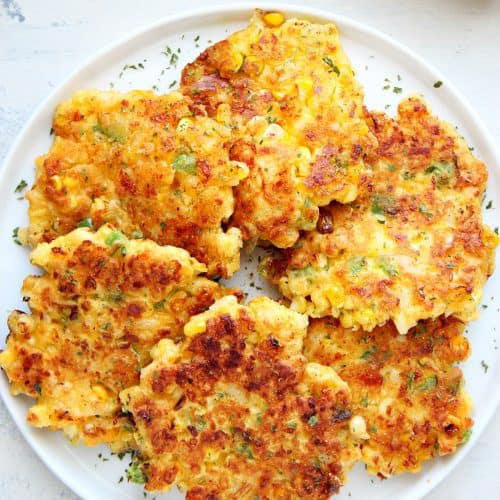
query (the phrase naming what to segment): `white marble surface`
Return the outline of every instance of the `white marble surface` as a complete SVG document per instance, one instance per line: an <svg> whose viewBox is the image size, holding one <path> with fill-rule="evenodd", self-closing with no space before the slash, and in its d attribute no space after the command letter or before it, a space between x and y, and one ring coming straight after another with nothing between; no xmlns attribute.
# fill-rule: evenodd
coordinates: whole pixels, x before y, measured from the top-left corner
<svg viewBox="0 0 500 500"><path fill-rule="evenodd" d="M189 5L194 8L209 3L198 0L184 2L165 0L126 0L116 1L90 0L0 0L0 163L5 156L12 141L39 102L67 75L98 49L137 28ZM500 139L500 0L342 0L330 1L310 0L308 5L329 9L373 26L406 44L438 68L455 83L473 105L496 139ZM24 441L1 402L0 404L0 493L0 499L76 499L75 495L52 475ZM427 496L426 500L449 499L500 499L500 410L496 415L467 457L447 479Z"/></svg>

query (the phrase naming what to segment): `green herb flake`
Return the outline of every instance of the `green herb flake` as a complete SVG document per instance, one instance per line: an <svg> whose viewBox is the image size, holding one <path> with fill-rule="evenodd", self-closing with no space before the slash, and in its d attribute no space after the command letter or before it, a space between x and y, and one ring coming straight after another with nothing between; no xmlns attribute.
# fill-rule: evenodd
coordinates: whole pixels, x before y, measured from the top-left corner
<svg viewBox="0 0 500 500"><path fill-rule="evenodd" d="M427 168L425 169L424 173L428 175L432 174L436 179L438 187L442 187L448 185L450 181L455 175L455 165L445 162L437 162L432 164Z"/></svg>
<svg viewBox="0 0 500 500"><path fill-rule="evenodd" d="M369 403L368 396L368 394L366 394L364 398L361 399L361 404L362 404L364 408L367 408Z"/></svg>
<svg viewBox="0 0 500 500"><path fill-rule="evenodd" d="M424 382L421 384L417 386L417 390L421 391L425 391L436 388L438 383L437 377L438 376L434 375L433 376L426 378Z"/></svg>
<svg viewBox="0 0 500 500"><path fill-rule="evenodd" d="M378 349L377 348L376 346L372 346L372 347L363 353L360 357L360 358L364 360L368 360L372 355L376 353Z"/></svg>
<svg viewBox="0 0 500 500"><path fill-rule="evenodd" d="M42 391L41 386L37 383L36 382L33 386L33 388L38 395L41 395Z"/></svg>
<svg viewBox="0 0 500 500"><path fill-rule="evenodd" d="M20 193L28 186L27 182L23 179L21 179L21 180L16 187L14 191L14 193Z"/></svg>
<svg viewBox="0 0 500 500"><path fill-rule="evenodd" d="M333 72L337 74L337 76L340 76L340 72L339 68L335 65L331 58L325 56L325 57L322 58L323 62L329 66L329 73Z"/></svg>
<svg viewBox="0 0 500 500"><path fill-rule="evenodd" d="M390 262L386 260L380 260L379 265L380 269L388 276L392 278L398 276L399 274L397 268Z"/></svg>
<svg viewBox="0 0 500 500"><path fill-rule="evenodd" d="M126 474L128 481L138 484L146 484L147 478L141 467L140 462L134 461L127 470Z"/></svg>
<svg viewBox="0 0 500 500"><path fill-rule="evenodd" d="M413 385L415 377L415 373L413 372L409 372L407 375L407 379L406 384L409 390L410 388L410 391L413 387Z"/></svg>
<svg viewBox="0 0 500 500"><path fill-rule="evenodd" d="M239 454L245 454L251 460L255 459L252 451L248 444L249 443L244 442L239 444L237 450Z"/></svg>
<svg viewBox="0 0 500 500"><path fill-rule="evenodd" d="M204 418L200 417L199 417L197 422L195 425L196 430L199 432L201 432L206 428L207 424L206 420Z"/></svg>
<svg viewBox="0 0 500 500"><path fill-rule="evenodd" d="M292 429L296 429L297 425L297 423L292 421L287 423L287 427Z"/></svg>
<svg viewBox="0 0 500 500"><path fill-rule="evenodd" d="M390 164L389 163L386 167L386 169L393 172L396 171L396 167L394 165Z"/></svg>
<svg viewBox="0 0 500 500"><path fill-rule="evenodd" d="M463 444L467 443L470 439L472 434L472 429L468 429L466 430L465 430L462 436L462 444Z"/></svg>
<svg viewBox="0 0 500 500"><path fill-rule="evenodd" d="M92 218L88 217L89 218L82 219L77 225L78 228L93 228L93 223Z"/></svg>
<svg viewBox="0 0 500 500"><path fill-rule="evenodd" d="M12 236L14 243L21 246L22 244L20 240L19 239L19 227L15 227L12 232Z"/></svg>
<svg viewBox="0 0 500 500"><path fill-rule="evenodd" d="M127 134L124 128L117 124L111 124L110 126L106 127L99 123L98 123L92 127L93 133L97 133L103 135L109 139L113 142L125 143L126 138Z"/></svg>
<svg viewBox="0 0 500 500"><path fill-rule="evenodd" d="M493 206L493 202L491 199L487 204L485 208L487 209L487 210L492 208Z"/></svg>
<svg viewBox="0 0 500 500"><path fill-rule="evenodd" d="M481 362L481 365L483 369L485 374L486 374L489 368L489 366L483 359Z"/></svg>
<svg viewBox="0 0 500 500"><path fill-rule="evenodd" d="M362 256L357 256L359 257L353 257L348 263L349 270L352 275L356 275L360 273L362 269L366 266L367 262L367 261L366 257Z"/></svg>
<svg viewBox="0 0 500 500"><path fill-rule="evenodd" d="M110 247L114 245L117 241L124 239L126 239L125 235L119 231L113 231L107 236L105 240L105 244Z"/></svg>
<svg viewBox="0 0 500 500"><path fill-rule="evenodd" d="M196 160L195 156L193 154L185 153L179 153L174 159L172 163L172 167L177 171L186 173L192 175L196 175L197 171L197 167Z"/></svg>
<svg viewBox="0 0 500 500"><path fill-rule="evenodd" d="M419 211L423 214L430 219L431 217L432 219L433 215L432 213L428 211L426 204L420 204L419 207Z"/></svg>
<svg viewBox="0 0 500 500"><path fill-rule="evenodd" d="M401 94L403 90L401 87L395 87L397 86L393 87L393 93L397 94Z"/></svg>
<svg viewBox="0 0 500 500"><path fill-rule="evenodd" d="M155 310L163 310L165 307L166 299L163 299L159 301L154 303L153 306Z"/></svg>
<svg viewBox="0 0 500 500"><path fill-rule="evenodd" d="M171 89L177 84L177 80L173 80L169 85L168 88Z"/></svg>
<svg viewBox="0 0 500 500"><path fill-rule="evenodd" d="M440 88L442 86L443 82L439 80L437 81L433 84L434 89L435 88Z"/></svg>
<svg viewBox="0 0 500 500"><path fill-rule="evenodd" d="M309 418L308 423L310 426L314 426L317 425L318 421L318 419L316 415L314 415Z"/></svg>

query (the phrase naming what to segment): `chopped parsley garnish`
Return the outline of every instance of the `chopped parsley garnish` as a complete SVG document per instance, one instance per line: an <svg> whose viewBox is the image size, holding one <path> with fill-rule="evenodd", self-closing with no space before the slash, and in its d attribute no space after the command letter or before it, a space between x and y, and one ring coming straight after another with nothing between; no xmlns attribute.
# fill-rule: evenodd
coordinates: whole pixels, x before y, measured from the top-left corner
<svg viewBox="0 0 500 500"><path fill-rule="evenodd" d="M439 80L437 81L433 84L434 89L435 88L440 88L442 86L443 82Z"/></svg>
<svg viewBox="0 0 500 500"><path fill-rule="evenodd" d="M367 393L363 399L361 399L361 403L365 409L366 408L368 407L368 395Z"/></svg>
<svg viewBox="0 0 500 500"><path fill-rule="evenodd" d="M469 441L472 434L472 429L466 429L468 430L464 431L462 438L462 443L464 444L468 442Z"/></svg>
<svg viewBox="0 0 500 500"><path fill-rule="evenodd" d="M396 171L396 167L391 164L388 164L386 167L387 170L392 171Z"/></svg>
<svg viewBox="0 0 500 500"><path fill-rule="evenodd" d="M413 372L409 372L407 375L407 379L406 384L409 389L412 389L414 380L415 378L415 373Z"/></svg>
<svg viewBox="0 0 500 500"><path fill-rule="evenodd" d="M481 362L481 365L483 369L485 374L486 374L489 368L489 366L483 359Z"/></svg>
<svg viewBox="0 0 500 500"><path fill-rule="evenodd" d="M371 213L376 216L375 217L379 223L384 224L386 220L386 214L392 215L396 212L394 206L395 202L393 198L385 195L378 195L378 194L372 197Z"/></svg>
<svg viewBox="0 0 500 500"><path fill-rule="evenodd" d="M399 274L397 268L390 262L386 260L382 260L379 262L379 266L386 275L392 278L398 276Z"/></svg>
<svg viewBox="0 0 500 500"><path fill-rule="evenodd" d="M424 172L426 174L432 174L436 178L438 187L441 187L449 184L450 180L455 176L455 166L449 163L445 162L438 162L430 165Z"/></svg>
<svg viewBox="0 0 500 500"><path fill-rule="evenodd" d="M393 93L397 94L401 94L403 89L400 87L398 87L394 86L393 89Z"/></svg>
<svg viewBox="0 0 500 500"><path fill-rule="evenodd" d="M141 467L140 462L134 461L127 470L126 474L128 481L138 484L143 484L147 482L147 478Z"/></svg>
<svg viewBox="0 0 500 500"><path fill-rule="evenodd" d="M122 143L126 141L126 135L125 131L116 125L111 125L108 127L104 127L98 122L93 128L93 132L103 135L109 139L113 142L117 142Z"/></svg>
<svg viewBox="0 0 500 500"><path fill-rule="evenodd" d="M432 375L434 376L429 377L421 384L417 386L417 390L422 391L426 391L434 388L437 387L438 380L436 375Z"/></svg>
<svg viewBox="0 0 500 500"><path fill-rule="evenodd" d="M491 209L493 206L493 202L491 199L487 204L485 208L487 209Z"/></svg>
<svg viewBox="0 0 500 500"><path fill-rule="evenodd" d="M193 154L185 153L180 153L173 159L172 166L175 170L193 175L196 175L197 171L196 159Z"/></svg>
<svg viewBox="0 0 500 500"><path fill-rule="evenodd" d="M309 418L308 423L310 426L314 426L318 423L318 419L316 415L314 415Z"/></svg>
<svg viewBox="0 0 500 500"><path fill-rule="evenodd" d="M297 423L295 422L288 422L287 425L288 428L295 429L297 427Z"/></svg>
<svg viewBox="0 0 500 500"><path fill-rule="evenodd" d="M169 84L168 88L170 89L174 87L176 85L177 81L178 80L174 80Z"/></svg>
<svg viewBox="0 0 500 500"><path fill-rule="evenodd" d="M372 346L372 347L363 353L360 357L360 358L364 360L368 360L372 355L376 353L378 349L377 348L376 346Z"/></svg>
<svg viewBox="0 0 500 500"><path fill-rule="evenodd" d="M322 58L323 62L328 65L330 69L329 70L330 73L333 72L337 74L337 76L340 76L340 71L339 69L332 60L331 58L325 56L325 57Z"/></svg>
<svg viewBox="0 0 500 500"><path fill-rule="evenodd" d="M163 299L159 301L154 303L153 305L154 309L159 310L161 310L165 308L166 299Z"/></svg>
<svg viewBox="0 0 500 500"><path fill-rule="evenodd" d="M26 188L28 184L27 183L23 178L18 184L15 189L14 192L16 193L20 193Z"/></svg>
<svg viewBox="0 0 500 500"><path fill-rule="evenodd" d="M41 386L37 383L35 383L33 387L33 388L37 393L37 394L41 395L42 391Z"/></svg>
<svg viewBox="0 0 500 500"><path fill-rule="evenodd" d="M118 241L124 239L126 239L124 235L124 234L119 231L112 231L107 237L105 241L106 245L108 246L112 246Z"/></svg>
<svg viewBox="0 0 500 500"><path fill-rule="evenodd" d="M240 443L237 449L238 453L241 454L246 454L249 459L253 460L254 458L253 452L252 451L248 444L249 443L244 442L242 443Z"/></svg>
<svg viewBox="0 0 500 500"><path fill-rule="evenodd" d="M423 204L419 205L419 211L430 219L431 217L432 219L433 215L432 213L428 211L426 204Z"/></svg>
<svg viewBox="0 0 500 500"><path fill-rule="evenodd" d="M350 260L348 264L349 270L352 275L357 275L366 266L367 262L366 257L362 256L357 256L359 257L354 257Z"/></svg>
<svg viewBox="0 0 500 500"><path fill-rule="evenodd" d="M82 219L77 225L78 228L91 228L93 227L93 223L92 218L88 217L89 218Z"/></svg>
<svg viewBox="0 0 500 500"><path fill-rule="evenodd" d="M49 133L49 135L54 135L54 130L52 126Z"/></svg>
<svg viewBox="0 0 500 500"><path fill-rule="evenodd" d="M12 237L14 241L17 245L22 245L21 240L20 242L18 234L19 230L19 227L15 227L12 232Z"/></svg>

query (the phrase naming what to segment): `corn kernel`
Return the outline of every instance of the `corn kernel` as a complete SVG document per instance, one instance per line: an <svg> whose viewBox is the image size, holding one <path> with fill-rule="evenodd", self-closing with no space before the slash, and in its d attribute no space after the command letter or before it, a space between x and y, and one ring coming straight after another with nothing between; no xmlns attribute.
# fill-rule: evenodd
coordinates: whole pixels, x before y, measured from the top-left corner
<svg viewBox="0 0 500 500"><path fill-rule="evenodd" d="M344 302L344 298L345 298L343 290L340 286L334 284L329 286L325 288L325 293L330 303L334 307L342 307Z"/></svg>
<svg viewBox="0 0 500 500"><path fill-rule="evenodd" d="M313 90L313 81L309 78L299 78L296 82L299 91L299 95L302 97L307 97L311 95Z"/></svg>
<svg viewBox="0 0 500 500"><path fill-rule="evenodd" d="M237 72L241 69L242 66L245 59L244 55L240 52L238 52L233 55L233 60L234 64L232 70L232 71Z"/></svg>
<svg viewBox="0 0 500 500"><path fill-rule="evenodd" d="M204 319L195 317L184 326L184 334L188 337L192 337L198 334L203 333L206 329L206 323Z"/></svg>
<svg viewBox="0 0 500 500"><path fill-rule="evenodd" d="M223 103L218 106L216 114L216 120L220 123L229 123L231 118L231 112L230 105L226 103Z"/></svg>
<svg viewBox="0 0 500 500"><path fill-rule="evenodd" d="M13 352L10 350L4 350L0 355L0 366L4 367L4 368L11 364L14 360L15 357Z"/></svg>
<svg viewBox="0 0 500 500"><path fill-rule="evenodd" d="M247 165L245 163L241 162L233 161L234 165L235 163L238 180L242 180L249 176L249 169Z"/></svg>
<svg viewBox="0 0 500 500"><path fill-rule="evenodd" d="M264 15L263 18L265 24L270 27L278 27L282 25L284 21L284 15L279 12L269 12Z"/></svg>
<svg viewBox="0 0 500 500"><path fill-rule="evenodd" d="M97 397L101 400L103 401L107 399L108 398L108 394L105 388L101 385L94 385L92 388L92 390Z"/></svg>
<svg viewBox="0 0 500 500"><path fill-rule="evenodd" d="M468 341L465 337L461 336L454 336L450 341L450 346L454 353L459 356L462 357L466 356L469 350L469 345Z"/></svg>
<svg viewBox="0 0 500 500"><path fill-rule="evenodd" d="M188 128L192 126L193 124L192 120L188 118L181 118L178 123L177 128L177 132L185 132Z"/></svg>
<svg viewBox="0 0 500 500"><path fill-rule="evenodd" d="M75 177L65 176L62 182L63 185L69 188L71 188L77 186L78 182L78 181Z"/></svg>
<svg viewBox="0 0 500 500"><path fill-rule="evenodd" d="M151 351L151 357L155 360L160 360L164 363L173 362L178 358L179 354L179 347L170 339L161 339L158 343Z"/></svg>
<svg viewBox="0 0 500 500"><path fill-rule="evenodd" d="M61 176L56 175L51 178L52 182L56 190L61 190L62 186L62 181L60 177Z"/></svg>

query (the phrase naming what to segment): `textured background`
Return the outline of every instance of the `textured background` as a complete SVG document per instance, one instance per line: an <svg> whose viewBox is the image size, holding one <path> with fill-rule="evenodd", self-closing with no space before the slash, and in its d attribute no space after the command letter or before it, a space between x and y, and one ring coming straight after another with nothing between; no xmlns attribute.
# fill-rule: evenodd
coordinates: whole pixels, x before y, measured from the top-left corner
<svg viewBox="0 0 500 500"><path fill-rule="evenodd" d="M227 0L181 2L168 0L123 0L119 1L91 0L0 0L0 163L2 163L11 143L34 109L59 82L97 50L141 26L181 10L186 3L192 8L215 3L233 3ZM308 6L328 9L372 26L393 37L417 52L446 75L471 102L498 142L500 135L500 1L494 0L342 0L331 1L309 0ZM0 441L2 445L0 456L0 498L21 500L35 498L41 500L77 498L42 464L22 438L4 407L0 401ZM470 453L448 478L427 496L425 500L452 499L459 500L500 498L500 410Z"/></svg>

